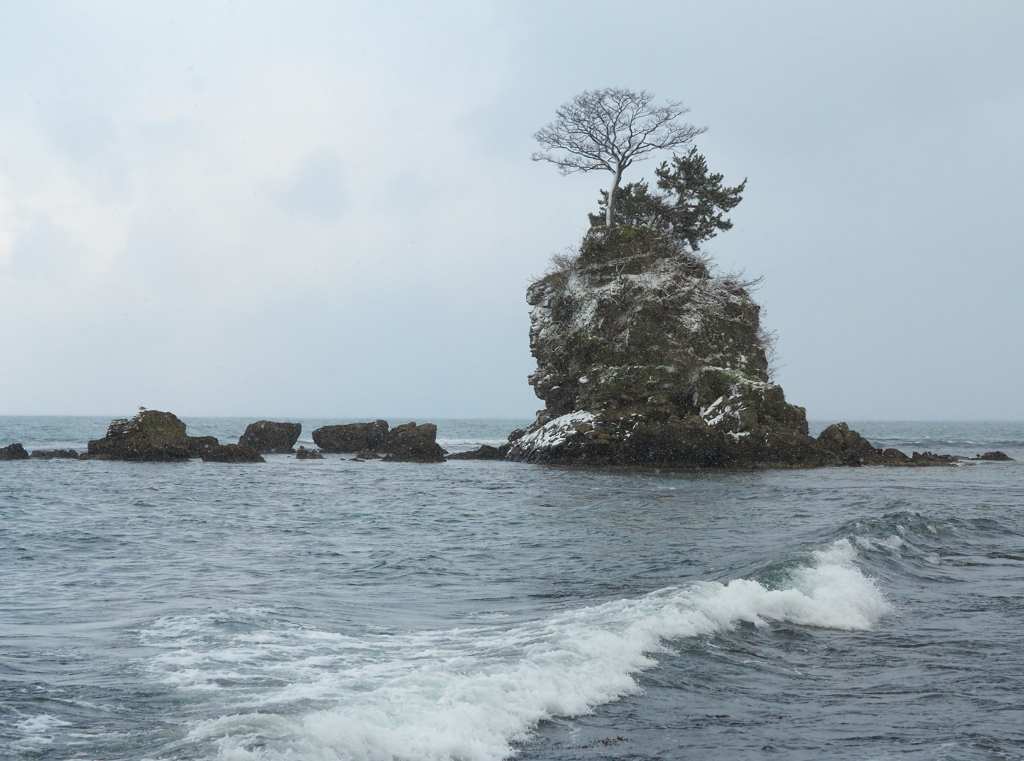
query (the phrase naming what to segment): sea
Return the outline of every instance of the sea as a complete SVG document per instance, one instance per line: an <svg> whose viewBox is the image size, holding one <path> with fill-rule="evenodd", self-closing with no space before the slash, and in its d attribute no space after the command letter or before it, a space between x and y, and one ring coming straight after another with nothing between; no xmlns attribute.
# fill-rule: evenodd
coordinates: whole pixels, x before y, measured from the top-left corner
<svg viewBox="0 0 1024 761"><path fill-rule="evenodd" d="M268 454L266 464L136 463L67 460L0 462L0 759L339 761L655 759L1024 759L1024 427L1024 423L850 422L877 446L971 456L999 449L1017 462L967 462L955 467L698 472L586 470L490 461L400 464L329 455L318 462ZM76 448L104 435L109 417L0 417L0 446L20 441L29 449ZM525 420L437 420L440 443L452 452L500 442ZM234 442L252 419L184 418L190 433ZM307 449L315 426L344 420L301 420Z"/></svg>

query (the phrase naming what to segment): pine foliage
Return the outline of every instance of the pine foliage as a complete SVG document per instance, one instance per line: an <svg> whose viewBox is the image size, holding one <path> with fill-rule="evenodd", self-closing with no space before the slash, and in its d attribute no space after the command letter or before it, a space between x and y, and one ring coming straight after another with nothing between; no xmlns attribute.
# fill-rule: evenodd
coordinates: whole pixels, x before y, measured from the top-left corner
<svg viewBox="0 0 1024 761"><path fill-rule="evenodd" d="M619 190L613 214L613 224L627 228L643 228L663 232L690 251L699 251L701 245L723 231L732 228L732 222L724 216L740 203L747 180L733 187L723 185L724 175L709 172L705 158L693 147L685 155L672 157L671 161L664 162L655 170L659 192L651 191L647 182L629 183ZM589 215L592 228L604 227L607 213L608 193L603 190L598 213Z"/></svg>

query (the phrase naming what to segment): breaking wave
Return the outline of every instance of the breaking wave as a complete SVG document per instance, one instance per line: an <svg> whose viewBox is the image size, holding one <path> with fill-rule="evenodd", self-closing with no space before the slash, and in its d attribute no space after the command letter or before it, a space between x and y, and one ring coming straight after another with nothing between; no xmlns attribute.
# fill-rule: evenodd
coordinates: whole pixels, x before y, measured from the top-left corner
<svg viewBox="0 0 1024 761"><path fill-rule="evenodd" d="M203 745L223 759L454 759L492 761L508 757L542 719L587 713L596 706L639 691L634 675L653 666L674 640L726 632L745 622L759 627L773 621L844 630L869 630L892 608L875 583L858 569L856 543L844 538L813 554L811 562L792 567L773 589L749 578L664 588L644 596L561 612L548 618L511 627L499 625L395 635L352 636L276 623L268 613L244 634L217 627L213 619L179 617L160 620L142 634L144 641L165 651L147 664L152 676L189 693L218 698L224 716L194 724L186 742Z"/></svg>

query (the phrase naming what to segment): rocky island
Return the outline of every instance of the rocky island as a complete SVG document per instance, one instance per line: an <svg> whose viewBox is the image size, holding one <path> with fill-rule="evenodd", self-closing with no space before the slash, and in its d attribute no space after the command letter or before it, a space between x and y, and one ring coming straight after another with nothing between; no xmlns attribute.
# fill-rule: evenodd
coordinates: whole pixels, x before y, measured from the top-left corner
<svg viewBox="0 0 1024 761"><path fill-rule="evenodd" d="M585 92L557 110L557 119L534 135L542 149L532 158L556 164L563 174L605 169L615 177L577 250L555 258L548 273L529 287L526 298L531 306L530 346L538 367L528 380L545 405L530 428L514 432L500 452L508 460L567 464L729 468L952 464L955 458L934 455L910 457L896 450L878 450L844 423L831 426L815 439L809 435L805 409L789 402L770 374L771 337L760 324L760 308L749 293L756 282L717 272L701 246L733 224L724 216L740 202L747 181L727 187L722 174L713 174L691 141L705 130L678 121L687 110L678 103L656 106L650 93L611 88ZM624 170L654 150L671 150L674 155L655 170L656 188L643 181L618 187Z"/></svg>
<svg viewBox="0 0 1024 761"><path fill-rule="evenodd" d="M805 409L788 402L782 388L770 379L768 354L771 339L760 325L760 308L750 294L751 282L715 272L708 261L656 227L592 227L574 258L562 260L527 290L531 311L530 345L538 367L529 380L545 407L530 428L513 433L503 455L509 460L571 464L666 466L704 468L808 467L873 464L912 465L913 459L896 450L880 451L844 424L833 425L816 438L809 436Z"/></svg>

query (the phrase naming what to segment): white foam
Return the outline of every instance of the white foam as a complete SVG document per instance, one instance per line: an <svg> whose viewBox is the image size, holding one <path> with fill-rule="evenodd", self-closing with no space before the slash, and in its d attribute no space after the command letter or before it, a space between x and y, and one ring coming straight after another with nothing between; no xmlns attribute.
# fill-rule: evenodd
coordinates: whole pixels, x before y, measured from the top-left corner
<svg viewBox="0 0 1024 761"><path fill-rule="evenodd" d="M229 695L235 713L196 724L190 735L194 741L215 742L223 759L388 759L495 761L512 755L514 742L525 740L539 721L552 717L577 715L638 690L633 675L656 664L654 658L672 640L727 631L744 621L760 626L771 620L846 630L869 630L891 608L880 591L855 565L856 551L849 541L841 540L815 555L812 563L793 572L787 589L767 589L756 581L741 579L725 584L710 582L662 589L645 596L564 612L530 624L510 627L497 624L466 629L356 638L290 626L233 638L204 653L178 651L153 661L154 672L186 689L210 689L218 674L249 681L249 688ZM294 715L286 706L313 701L319 708ZM252 684L261 680L288 685L252 692Z"/></svg>
<svg viewBox="0 0 1024 761"><path fill-rule="evenodd" d="M66 726L70 726L70 723L48 714L39 714L22 720L16 723L15 728L23 734L15 742L15 746L22 750L38 750L41 746L52 745L54 730Z"/></svg>

